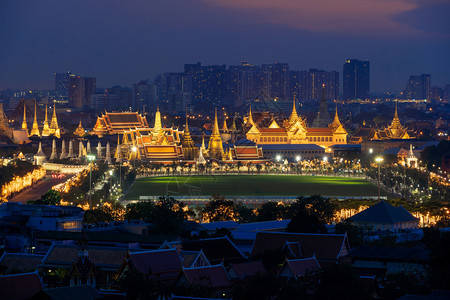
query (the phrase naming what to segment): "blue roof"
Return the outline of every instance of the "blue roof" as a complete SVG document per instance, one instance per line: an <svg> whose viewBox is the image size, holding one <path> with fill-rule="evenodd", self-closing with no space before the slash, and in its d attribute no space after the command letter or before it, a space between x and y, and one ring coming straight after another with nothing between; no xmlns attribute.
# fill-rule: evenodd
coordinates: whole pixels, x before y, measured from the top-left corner
<svg viewBox="0 0 450 300"><path fill-rule="evenodd" d="M315 144L262 144L259 146L261 146L263 150L320 150L324 151L325 149Z"/></svg>
<svg viewBox="0 0 450 300"><path fill-rule="evenodd" d="M255 146L256 144L256 143L245 138L244 138L242 139L241 139L235 142L235 145L242 146Z"/></svg>
<svg viewBox="0 0 450 300"><path fill-rule="evenodd" d="M405 209L402 206L398 207L393 206L385 201L381 201L376 204L357 214L351 217L350 220L352 221L364 223L389 224L393 224L398 223L415 221L419 220L414 217Z"/></svg>
<svg viewBox="0 0 450 300"><path fill-rule="evenodd" d="M338 149L349 149L353 150L357 149L361 149L361 144L335 144L337 145L332 145L331 148Z"/></svg>

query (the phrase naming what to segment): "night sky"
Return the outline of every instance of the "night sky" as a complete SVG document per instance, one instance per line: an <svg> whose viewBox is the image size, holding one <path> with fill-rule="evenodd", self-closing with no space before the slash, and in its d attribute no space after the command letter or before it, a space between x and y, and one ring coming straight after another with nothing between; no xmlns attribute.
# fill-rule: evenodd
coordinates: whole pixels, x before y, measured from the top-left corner
<svg viewBox="0 0 450 300"><path fill-rule="evenodd" d="M450 83L450 0L203 0L34 0L0 0L0 88L29 88L46 89L54 87L53 73L69 70L80 75L97 77L97 87L109 87L116 85L128 86L147 77L151 79L159 72L182 72L185 63L238 65L242 59L254 64L288 62L293 70L316 68L340 71L342 80L342 67L345 58L369 59L371 63L371 92L396 91L403 89L409 76L424 73L432 73L432 86Z"/></svg>

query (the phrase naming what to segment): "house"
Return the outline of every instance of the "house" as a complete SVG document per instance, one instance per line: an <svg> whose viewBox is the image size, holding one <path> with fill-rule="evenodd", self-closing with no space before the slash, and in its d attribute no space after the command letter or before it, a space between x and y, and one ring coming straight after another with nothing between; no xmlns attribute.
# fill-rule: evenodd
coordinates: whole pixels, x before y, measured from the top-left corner
<svg viewBox="0 0 450 300"><path fill-rule="evenodd" d="M348 219L355 225L363 228L366 230L373 231L386 230L395 231L403 229L413 229L418 227L419 221L420 220L412 216L403 206L395 207L385 201L381 201L362 211Z"/></svg>
<svg viewBox="0 0 450 300"><path fill-rule="evenodd" d="M95 265L95 267L99 269L100 273L96 279L97 286L101 286L108 287L113 277L119 270L129 250L125 248L96 246L89 246L88 249L90 259ZM57 269L62 268L70 271L73 265L74 260L78 258L80 247L76 245L63 245L53 244L39 266L40 273L50 273Z"/></svg>
<svg viewBox="0 0 450 300"><path fill-rule="evenodd" d="M217 264L222 263L227 266L232 263L238 263L247 261L246 257L242 253L230 239L226 235L225 237L211 238L207 239L193 240L189 240L178 242L173 242L165 243L161 248L165 249L170 248L175 248L179 250L188 251L198 251L202 250L204 254L208 260L211 264Z"/></svg>
<svg viewBox="0 0 450 300"><path fill-rule="evenodd" d="M299 259L286 260L279 274L280 277L297 279L310 273L318 271L320 267L319 263L315 257Z"/></svg>
<svg viewBox="0 0 450 300"><path fill-rule="evenodd" d="M347 256L350 249L347 236L346 234L319 234L297 233L275 232L266 232L262 231L257 233L256 237L250 256L254 258L259 257L265 253L268 253L272 251L282 251L284 249L295 252L296 244L292 244L297 242L300 246L300 256L302 258L315 256L321 267L322 266L346 261L348 260Z"/></svg>
<svg viewBox="0 0 450 300"><path fill-rule="evenodd" d="M39 294L43 289L43 283L37 271L36 272L0 276L0 298L4 299L13 300L18 300L29 299Z"/></svg>
<svg viewBox="0 0 450 300"><path fill-rule="evenodd" d="M131 270L135 270L144 274L148 277L164 283L173 283L182 269L182 263L176 249L163 249L161 250L152 250L140 252L128 252L127 256L124 260L115 278L117 279L123 276L126 271Z"/></svg>

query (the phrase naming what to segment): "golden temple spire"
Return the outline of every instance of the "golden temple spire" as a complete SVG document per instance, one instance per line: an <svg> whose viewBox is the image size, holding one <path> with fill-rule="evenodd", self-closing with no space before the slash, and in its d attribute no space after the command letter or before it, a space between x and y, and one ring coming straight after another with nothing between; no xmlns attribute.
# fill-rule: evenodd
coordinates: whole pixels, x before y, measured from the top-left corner
<svg viewBox="0 0 450 300"><path fill-rule="evenodd" d="M397 129L402 127L400 121L400 120L398 116L397 105L397 101L395 104L395 112L394 117L391 124L391 129Z"/></svg>
<svg viewBox="0 0 450 300"><path fill-rule="evenodd" d="M52 134L56 136L58 139L60 136L60 130L58 124L56 113L56 103L54 100L53 107L53 111L52 118L50 126L50 134Z"/></svg>
<svg viewBox="0 0 450 300"><path fill-rule="evenodd" d="M236 116L233 117L232 125L230 129L231 132L236 132L237 130L236 124L235 119L236 121Z"/></svg>
<svg viewBox="0 0 450 300"><path fill-rule="evenodd" d="M222 131L225 133L229 132L226 121L226 117L223 122Z"/></svg>
<svg viewBox="0 0 450 300"><path fill-rule="evenodd" d="M218 123L217 114L217 107L215 110L215 117L213 129L212 136L220 136Z"/></svg>
<svg viewBox="0 0 450 300"><path fill-rule="evenodd" d="M222 140L219 132L219 128L217 118L217 107L215 110L215 117L213 131L210 137L209 142L208 151L210 158L221 160L224 153L223 150Z"/></svg>
<svg viewBox="0 0 450 300"><path fill-rule="evenodd" d="M37 105L35 100L34 118L34 119L30 136L34 136L35 135L40 137L39 126L38 128L37 117L37 109L36 107Z"/></svg>
<svg viewBox="0 0 450 300"><path fill-rule="evenodd" d="M255 125L252 115L252 107L250 103L250 108L249 112L248 123L252 125Z"/></svg>
<svg viewBox="0 0 450 300"><path fill-rule="evenodd" d="M48 122L48 105L46 102L45 113L45 117L43 127L42 136L49 136L50 134L50 130Z"/></svg>
<svg viewBox="0 0 450 300"><path fill-rule="evenodd" d="M296 109L296 103L294 98L293 103L293 107L292 112L289 118L289 123L293 123L298 119L298 115Z"/></svg>
<svg viewBox="0 0 450 300"><path fill-rule="evenodd" d="M23 104L24 102L24 110L23 119L22 126L22 130L27 130L26 114L26 104L24 100Z"/></svg>
<svg viewBox="0 0 450 300"><path fill-rule="evenodd" d="M155 120L154 131L157 135L162 129L161 116L159 109L159 106L157 109L157 111L155 115Z"/></svg>

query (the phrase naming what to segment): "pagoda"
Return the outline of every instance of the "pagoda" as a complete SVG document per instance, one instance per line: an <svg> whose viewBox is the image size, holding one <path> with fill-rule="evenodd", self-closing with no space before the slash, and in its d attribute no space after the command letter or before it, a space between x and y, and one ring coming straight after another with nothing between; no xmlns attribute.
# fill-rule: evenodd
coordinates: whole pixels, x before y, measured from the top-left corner
<svg viewBox="0 0 450 300"><path fill-rule="evenodd" d="M48 106L46 102L45 113L45 117L43 126L42 135L44 137L50 136L50 130L48 122Z"/></svg>
<svg viewBox="0 0 450 300"><path fill-rule="evenodd" d="M22 124L21 129L26 131L28 132L27 126L26 115L26 105L24 101L24 107L23 120Z"/></svg>
<svg viewBox="0 0 450 300"><path fill-rule="evenodd" d="M188 117L186 114L186 123L184 132L182 140L183 155L185 160L192 160L196 158L197 157L198 149L195 144L190 134L189 128L188 125Z"/></svg>
<svg viewBox="0 0 450 300"><path fill-rule="evenodd" d="M36 100L35 102L34 115L34 119L31 132L30 131L30 136L36 136L40 137L39 127L38 126L37 119L37 115Z"/></svg>
<svg viewBox="0 0 450 300"><path fill-rule="evenodd" d="M50 134L56 136L54 137L60 138L60 130L58 124L56 113L56 102L54 101L52 118L50 126Z"/></svg>
<svg viewBox="0 0 450 300"><path fill-rule="evenodd" d="M322 88L322 92L320 102L320 107L317 116L312 125L312 127L319 128L323 128L328 127L331 121L328 113L326 97L325 96L325 86L323 83Z"/></svg>
<svg viewBox="0 0 450 300"><path fill-rule="evenodd" d="M219 160L222 159L224 153L223 148L221 136L219 132L219 129L217 117L217 109L216 107L215 114L215 118L214 122L213 131L210 137L209 141L208 150L209 156L210 158Z"/></svg>
<svg viewBox="0 0 450 300"><path fill-rule="evenodd" d="M81 117L80 120L80 121L78 126L74 132L74 136L75 135L81 138L82 137L85 135L85 130L82 125L81 121Z"/></svg>

